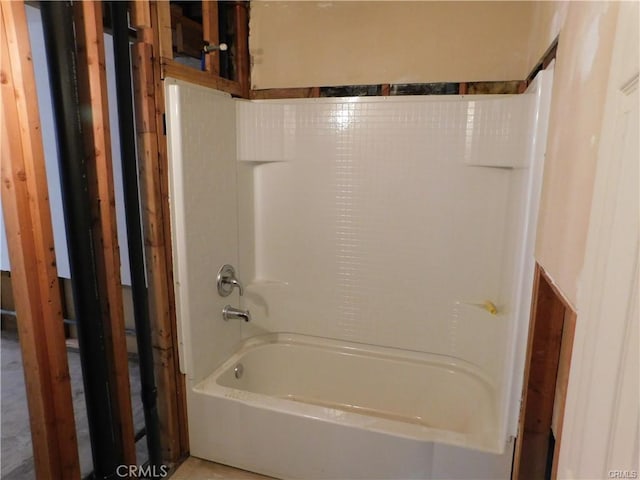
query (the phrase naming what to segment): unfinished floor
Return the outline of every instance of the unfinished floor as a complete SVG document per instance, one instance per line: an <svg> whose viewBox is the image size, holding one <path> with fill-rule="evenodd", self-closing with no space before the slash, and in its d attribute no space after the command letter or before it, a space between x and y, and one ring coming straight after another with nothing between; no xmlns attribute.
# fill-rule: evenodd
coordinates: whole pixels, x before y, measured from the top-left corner
<svg viewBox="0 0 640 480"><path fill-rule="evenodd" d="M1 460L1 470L0 477L4 480L21 480L34 479L35 475L23 370L19 343L17 333L2 330L0 351L1 363ZM93 470L79 354L77 350L70 348L68 352L69 368L72 384L72 392L77 430L81 472L83 478ZM144 425L144 419L140 394L140 382L138 362L130 358L129 365L135 432L139 431ZM147 460L146 440L143 438L136 443L137 462L140 464Z"/></svg>
<svg viewBox="0 0 640 480"><path fill-rule="evenodd" d="M210 480L214 479L237 480L268 480L273 478L215 463L193 457L189 457L185 462L180 465L176 471L171 477L172 480Z"/></svg>

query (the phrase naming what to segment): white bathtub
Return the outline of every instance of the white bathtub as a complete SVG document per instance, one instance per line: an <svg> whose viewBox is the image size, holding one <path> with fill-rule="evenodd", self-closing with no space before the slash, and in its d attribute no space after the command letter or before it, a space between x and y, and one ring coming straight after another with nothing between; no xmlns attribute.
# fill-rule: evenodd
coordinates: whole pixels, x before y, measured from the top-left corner
<svg viewBox="0 0 640 480"><path fill-rule="evenodd" d="M246 340L238 350L213 373L189 390L189 412L192 455L282 478L509 478L511 452L498 440L495 392L490 382L478 369L461 361L445 357L291 334L271 334ZM238 366L243 372L236 378Z"/></svg>

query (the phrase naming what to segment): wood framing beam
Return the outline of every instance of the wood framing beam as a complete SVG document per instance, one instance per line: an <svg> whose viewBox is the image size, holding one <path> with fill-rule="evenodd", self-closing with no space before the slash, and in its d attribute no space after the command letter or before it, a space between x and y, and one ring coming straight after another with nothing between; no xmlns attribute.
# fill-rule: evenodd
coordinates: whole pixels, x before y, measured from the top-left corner
<svg viewBox="0 0 640 480"><path fill-rule="evenodd" d="M238 82L230 80L220 77L214 76L208 72L205 72L188 67L172 60L162 59L162 78L170 77L182 80L199 85L223 91L235 96L243 96L242 85Z"/></svg>
<svg viewBox="0 0 640 480"><path fill-rule="evenodd" d="M203 37L204 41L211 45L217 45L219 41L218 10L218 1L202 1ZM218 77L220 73L220 51L213 51L205 56L205 65L206 71Z"/></svg>
<svg viewBox="0 0 640 480"><path fill-rule="evenodd" d="M116 403L113 407L118 423L125 464L136 465L135 441L128 367L128 362L120 271L120 259L117 232L109 119L102 10L102 2L84 1L73 4L76 23L76 37L78 49L79 99L87 115L82 119L85 151L89 153L86 162L92 217L92 234L94 246L98 287L107 294L101 297L102 302L101 311L110 370L110 382L115 388Z"/></svg>
<svg viewBox="0 0 640 480"><path fill-rule="evenodd" d="M151 22L150 11L148 7L148 2L138 1L130 1L131 15L131 22L133 27L137 29L146 28L151 28Z"/></svg>
<svg viewBox="0 0 640 480"><path fill-rule="evenodd" d="M251 90L250 95L250 99L272 99L295 98L316 98L320 96L320 92L318 87L313 87L309 88L300 88L278 89Z"/></svg>
<svg viewBox="0 0 640 480"><path fill-rule="evenodd" d="M0 80L2 100L2 200L11 265L31 429L36 478L59 478L80 479L80 472L71 391L64 334L60 286L58 282L43 149L34 73L24 2L2 1L0 5Z"/></svg>
<svg viewBox="0 0 640 480"><path fill-rule="evenodd" d="M358 92L365 92L368 88L377 89L376 93L367 92L366 96L424 95L481 94L510 94L523 93L528 85L523 81L494 82L471 82L449 83L401 84L388 84L374 85L326 87L281 88L250 90L250 99L274 99L328 97L351 95L359 95L362 93L352 93L348 91Z"/></svg>
<svg viewBox="0 0 640 480"><path fill-rule="evenodd" d="M156 36L156 51L160 58L171 60L173 59L172 30L170 6L169 1L161 0L153 2L153 13L155 13L155 18L151 17L152 28ZM148 0L142 0L139 3L151 4ZM143 8L141 5L139 8Z"/></svg>
<svg viewBox="0 0 640 480"><path fill-rule="evenodd" d="M565 315L561 341L560 354L556 383L556 390L552 423L552 429L555 435L555 440L551 478L556 480L557 476L558 465L564 420L567 393L572 352L575 334L577 315L573 310L568 309Z"/></svg>
<svg viewBox="0 0 640 480"><path fill-rule="evenodd" d="M521 407L512 474L513 480L543 476L548 464L549 435L553 432L555 439L551 478L555 478L555 473L562 432L562 425L575 327L576 313L542 268L537 263L535 270L525 368L524 373Z"/></svg>
<svg viewBox="0 0 640 480"><path fill-rule="evenodd" d="M236 49L236 57L237 79L240 85L240 96L247 99L250 98L251 81L250 76L250 64L248 40L248 2L242 1L237 1L234 6L235 19Z"/></svg>
<svg viewBox="0 0 640 480"><path fill-rule="evenodd" d="M188 454L188 440L184 375L180 373L178 364L177 331L174 294L168 194L168 163L166 138L163 132L164 98L161 57L153 53L161 51L162 21L162 12L169 7L163 2L150 2L140 1L149 8L152 28L138 30L138 41L133 47L132 53L134 96L137 111L136 128L138 136L141 196L149 288L150 315L152 320L152 336L158 392L158 406L163 443L163 458L168 462L178 462ZM209 76L206 72L196 72Z"/></svg>

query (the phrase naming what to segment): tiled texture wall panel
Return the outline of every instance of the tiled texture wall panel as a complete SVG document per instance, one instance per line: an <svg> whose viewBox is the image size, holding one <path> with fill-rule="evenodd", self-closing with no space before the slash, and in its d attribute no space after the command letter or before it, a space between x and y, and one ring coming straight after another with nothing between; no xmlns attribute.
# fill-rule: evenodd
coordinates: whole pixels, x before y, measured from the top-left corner
<svg viewBox="0 0 640 480"><path fill-rule="evenodd" d="M226 298L219 297L216 290L216 277L218 269L225 263L236 264L238 257L237 173L235 127L235 102L229 95L172 79L166 79L169 156L170 198L174 260L174 278L179 331L181 369L194 383L205 377L221 362L229 356L241 338L239 322L224 322L221 312L226 302L237 306L239 301L237 292Z"/></svg>
<svg viewBox="0 0 640 480"><path fill-rule="evenodd" d="M519 213L513 202L520 202L522 182L514 182L515 168L529 165L526 144L528 100L524 97L499 98L450 97L444 100L424 99L333 99L238 103L238 159L257 162L240 186L240 195L250 190L254 196L253 208L240 209L240 231L254 231L254 239L240 239L240 259L253 278L244 301L254 316L246 334L268 331L286 331L455 356L482 366L496 379L501 377L512 292L509 286L514 242L519 222L512 217ZM500 307L496 317L478 306L488 299Z"/></svg>

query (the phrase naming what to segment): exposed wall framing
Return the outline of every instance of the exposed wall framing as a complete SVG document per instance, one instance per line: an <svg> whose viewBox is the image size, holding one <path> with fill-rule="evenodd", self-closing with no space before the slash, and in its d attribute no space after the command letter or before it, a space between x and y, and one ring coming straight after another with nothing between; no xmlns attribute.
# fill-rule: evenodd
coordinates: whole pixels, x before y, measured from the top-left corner
<svg viewBox="0 0 640 480"><path fill-rule="evenodd" d="M221 37L219 30L219 2L207 1L202 2L202 25L182 15L180 8L165 1L154 2L155 16L154 30L159 33L157 47L159 54L161 79L172 77L226 92L238 97L249 98L250 83L249 78L248 25L248 2L240 1L228 2L223 5L233 9L233 35L229 43L229 50L225 52L214 51L204 56L204 70L186 65L174 56L183 53L195 58L205 45L217 45ZM223 77L220 58L221 55L230 56L233 68ZM145 18L146 13L136 11L136 15ZM136 10L144 9L141 5L137 5ZM147 4L146 0L136 4Z"/></svg>
<svg viewBox="0 0 640 480"><path fill-rule="evenodd" d="M296 88L290 89L250 90L247 2L233 2L224 6L233 12L233 73L222 77L219 53L204 57L204 70L188 67L174 59L174 43L180 42L178 49L197 54L197 40L188 30L189 20L173 21L169 2L131 1L131 19L138 38L132 49L141 190L150 302L164 461L179 462L188 452L188 440L184 376L179 371L168 196L167 144L163 129L164 103L163 78L169 76L227 92L238 97L259 99L328 97L350 95L371 95L521 93L538 69L526 81ZM3 160L2 164L3 202L9 235L14 291L25 368L37 477L80 478L66 354L60 288L56 272L41 139L28 35L23 2L2 2L1 73L4 125L2 147ZM111 349L112 377L118 389L119 411L126 462L135 463L134 437L126 362L126 350L114 209L102 29L101 2L82 2L75 8L82 21L78 34L83 102L92 104L91 117L87 122L86 150L93 152L88 172L91 188L100 276L108 298L103 309ZM216 44L220 41L218 2L203 2L201 34L203 43ZM570 358L570 337L562 337L559 358ZM555 55L555 44L536 68L545 68ZM566 370L559 370L556 390L562 393Z"/></svg>
<svg viewBox="0 0 640 480"><path fill-rule="evenodd" d="M536 265L533 290L530 322L527 348L518 436L514 458L512 479L541 478L556 478L558 456L562 433L562 426L576 318L575 312L540 266Z"/></svg>
<svg viewBox="0 0 640 480"><path fill-rule="evenodd" d="M93 221L92 232L99 288L107 294L101 297L101 314L105 332L110 383L116 386L114 412L117 417L124 462L128 464L136 464L135 441L128 366L128 361L120 270L120 259L117 233L107 91L102 6L100 2L85 1L74 3L74 14L76 21L76 38L78 49L79 96L81 104L89 106L88 113L83 119L83 130L89 191Z"/></svg>
<svg viewBox="0 0 640 480"><path fill-rule="evenodd" d="M409 95L450 95L483 94L516 94L524 92L526 85L526 81L511 81L499 82L478 82L403 84L361 85L355 85L331 87L317 87L301 88L250 90L250 99L273 99L327 97L358 96L386 96Z"/></svg>
<svg viewBox="0 0 640 480"><path fill-rule="evenodd" d="M1 24L0 33L0 81L2 93L2 160L1 165L3 210L7 231L7 238L12 267L13 292L19 318L18 325L28 403L36 476L40 478L59 478L80 479L80 473L76 434L64 332L60 290L57 274L42 140L33 65L24 3L4 1L0 3Z"/></svg>
<svg viewBox="0 0 640 480"><path fill-rule="evenodd" d="M532 82L535 77L541 70L545 70L551 63L556 57L558 46L559 39L557 36L556 38L538 62L533 68L530 73L524 81L524 85L523 90L524 91L528 85Z"/></svg>
<svg viewBox="0 0 640 480"><path fill-rule="evenodd" d="M311 98L349 95L470 94L494 93L513 94L523 92L524 81L399 85L381 85L254 90L250 89L248 38L248 2L202 2L202 23L196 27L191 21L175 17L184 15L174 8L173 17L170 2L142 0L132 3L132 22L138 33L138 40L133 48L134 83L140 158L141 182L147 263L149 278L149 296L153 321L154 343L159 391L159 407L164 441L163 452L167 461L179 461L188 451L184 377L179 372L172 267L169 221L166 136L163 130L164 101L163 78L171 77L227 92L236 97L256 99ZM223 68L219 52L204 57L204 69L187 66L175 57L177 51L186 50L185 41L188 37L192 43L202 36L202 45L224 41L230 43L232 72L221 75ZM220 15L232 15L234 39L228 40L228 32L219 31ZM184 29L192 25L197 33L186 34ZM179 25L182 30L179 36L176 31Z"/></svg>
<svg viewBox="0 0 640 480"><path fill-rule="evenodd" d="M156 378L158 387L158 410L163 443L162 448L164 461L177 463L188 454L188 440L184 375L179 372L173 276L168 193L167 144L163 130L164 98L162 70L173 64L164 62L161 55L171 52L170 21L167 2L157 2L140 1L136 7L138 11L134 19L138 34L132 53L134 93L138 146L141 196L147 265L149 303L152 322L152 342L154 350ZM186 75L189 79L193 69L176 64L172 76ZM150 19L149 25L139 24L138 19Z"/></svg>

